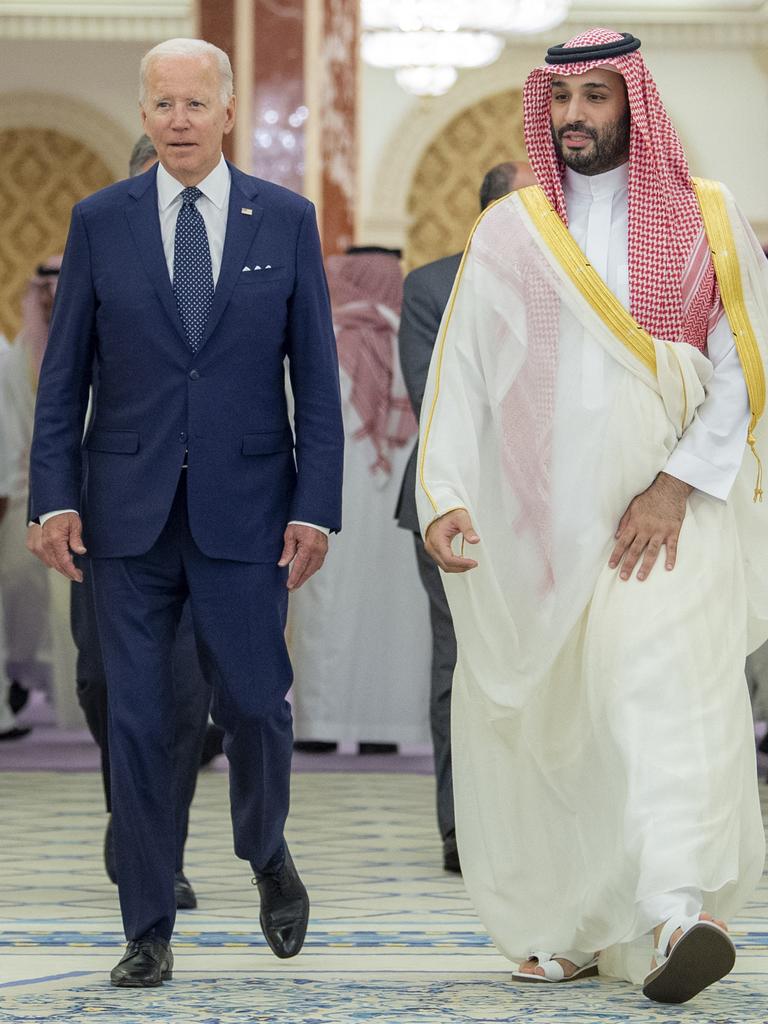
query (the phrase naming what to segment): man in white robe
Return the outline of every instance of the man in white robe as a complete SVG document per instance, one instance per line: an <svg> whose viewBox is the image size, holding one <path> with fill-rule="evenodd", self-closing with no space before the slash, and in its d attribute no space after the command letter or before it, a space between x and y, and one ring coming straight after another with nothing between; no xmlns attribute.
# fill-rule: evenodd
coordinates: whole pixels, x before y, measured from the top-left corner
<svg viewBox="0 0 768 1024"><path fill-rule="evenodd" d="M4 610L0 627L4 629L8 677L18 683L20 696L31 688L52 689L61 724L80 724L81 718L74 710L73 679L68 669L71 665L71 645L68 639L68 609L65 601L56 600L67 589L58 583L50 584L45 567L30 557L26 549L29 447L31 442L37 379L47 338L48 322L57 283L61 256L52 256L43 261L29 281L22 300L22 329L12 345L3 339L0 348L0 416L4 430L14 437L16 450L7 513L0 527L0 596Z"/></svg>
<svg viewBox="0 0 768 1024"><path fill-rule="evenodd" d="M388 744L424 745L429 743L430 641L428 603L419 581L409 537L397 527L391 513L417 428L402 377L397 342L403 282L398 256L389 250L361 250L328 258L327 271L339 357L345 437L343 513L345 531L333 540L333 558L328 562L328 576L313 578L291 597L290 636L294 681L294 730L301 746L356 741L364 752Z"/></svg>
<svg viewBox="0 0 768 1024"><path fill-rule="evenodd" d="M460 649L453 689L453 751L458 843L465 880L476 908L502 952L522 963L516 979L556 983L602 972L641 981L650 1000L682 1003L731 970L735 953L724 922L747 898L761 874L764 852L744 658L767 634L766 525L758 464L743 452L762 448L768 275L760 250L725 189L713 183L691 180L680 144L632 36L597 28L548 51L547 63L528 78L524 95L527 147L539 184L497 203L475 226L442 326L423 403L417 499L426 546L443 571Z"/></svg>

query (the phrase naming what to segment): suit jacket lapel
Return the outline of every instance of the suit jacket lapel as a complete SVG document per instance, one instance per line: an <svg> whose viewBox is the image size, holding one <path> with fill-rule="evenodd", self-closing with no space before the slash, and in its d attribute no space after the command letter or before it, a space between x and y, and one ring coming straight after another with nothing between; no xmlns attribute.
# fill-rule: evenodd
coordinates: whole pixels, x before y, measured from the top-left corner
<svg viewBox="0 0 768 1024"><path fill-rule="evenodd" d="M220 272L201 348L207 343L216 327L238 281L248 253L258 230L264 212L262 208L254 205L253 200L257 193L256 182L229 164L232 177L231 182L227 227ZM251 210L250 214L242 213L243 209Z"/></svg>
<svg viewBox="0 0 768 1024"><path fill-rule="evenodd" d="M186 346L189 344L178 311L169 275L161 236L156 183L156 171L154 168L145 175L140 176L130 194L133 198L126 210L127 219L142 260L150 280L171 322Z"/></svg>

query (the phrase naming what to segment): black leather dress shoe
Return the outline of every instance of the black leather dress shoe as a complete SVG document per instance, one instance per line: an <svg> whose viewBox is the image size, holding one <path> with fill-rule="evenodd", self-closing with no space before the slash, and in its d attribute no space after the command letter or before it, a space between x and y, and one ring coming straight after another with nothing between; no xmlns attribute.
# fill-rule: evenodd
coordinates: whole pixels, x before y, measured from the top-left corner
<svg viewBox="0 0 768 1024"><path fill-rule="evenodd" d="M125 954L111 972L111 982L113 986L139 988L160 986L163 982L173 977L173 955L169 944L166 940L153 936L149 936L130 941L127 945Z"/></svg>
<svg viewBox="0 0 768 1024"><path fill-rule="evenodd" d="M372 755L395 754L398 752L398 745L394 743L370 742L360 742L358 745L358 754L363 755Z"/></svg>
<svg viewBox="0 0 768 1024"><path fill-rule="evenodd" d="M14 727L9 730L0 733L0 741L7 741L20 739L28 735L31 731L31 727Z"/></svg>
<svg viewBox="0 0 768 1024"><path fill-rule="evenodd" d="M461 874L461 868L455 833L455 830L448 833L443 841L443 866L444 870L454 873Z"/></svg>
<svg viewBox="0 0 768 1024"><path fill-rule="evenodd" d="M113 835L112 826L112 819L110 814L105 832L104 843L104 860L106 873L113 884L117 884L117 877Z"/></svg>
<svg viewBox="0 0 768 1024"><path fill-rule="evenodd" d="M11 684L8 695L8 702L12 712L16 714L25 707L29 699L29 690L14 680Z"/></svg>
<svg viewBox="0 0 768 1024"><path fill-rule="evenodd" d="M303 946L309 915L309 898L305 887L300 878L286 845L284 864L275 871L256 872L252 882L259 887L261 902L260 923L264 936L275 955L280 958L289 958L298 954Z"/></svg>
<svg viewBox="0 0 768 1024"><path fill-rule="evenodd" d="M189 881L186 877L183 871L176 871L174 881L174 889L177 909L188 910L197 908L197 900L196 895Z"/></svg>
<svg viewBox="0 0 768 1024"><path fill-rule="evenodd" d="M296 740L293 745L293 749L298 752L316 754L336 752L338 746L337 742L309 740Z"/></svg>

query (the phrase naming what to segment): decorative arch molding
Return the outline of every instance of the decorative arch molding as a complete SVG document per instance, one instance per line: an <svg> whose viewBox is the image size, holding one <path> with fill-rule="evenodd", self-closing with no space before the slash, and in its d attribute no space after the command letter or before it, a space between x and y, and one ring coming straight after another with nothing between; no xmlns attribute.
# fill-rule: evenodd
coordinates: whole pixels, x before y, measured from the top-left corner
<svg viewBox="0 0 768 1024"><path fill-rule="evenodd" d="M529 71L541 58L540 47L525 47L507 51L499 61L487 67L462 76L459 85L443 96L415 104L398 124L383 147L366 216L361 225L363 239L375 239L380 244L400 247L404 245L409 223L407 204L414 175L429 145L459 114L483 100L506 90L521 88Z"/></svg>
<svg viewBox="0 0 768 1024"><path fill-rule="evenodd" d="M103 159L117 180L127 177L127 163L133 145L139 134L138 123L135 135L131 135L120 125L96 107L69 97L52 93L24 92L7 92L0 94L0 131L10 129L36 128L56 131L80 141Z"/></svg>

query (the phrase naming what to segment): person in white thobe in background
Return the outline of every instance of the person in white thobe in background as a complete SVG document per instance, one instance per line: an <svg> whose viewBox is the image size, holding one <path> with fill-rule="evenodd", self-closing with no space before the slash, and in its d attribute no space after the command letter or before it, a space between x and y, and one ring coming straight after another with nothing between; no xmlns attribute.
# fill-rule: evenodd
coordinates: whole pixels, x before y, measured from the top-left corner
<svg viewBox="0 0 768 1024"><path fill-rule="evenodd" d="M27 522L28 473L27 467L33 422L36 383L46 344L50 314L57 282L61 257L52 257L39 266L27 285L22 301L22 328L14 343L4 341L0 357L0 409L4 430L14 437L16 452L10 489L8 512L0 528L0 592L3 604L3 621L7 662L5 666L9 677L25 688L49 686L50 667L46 664L49 641L49 598L47 573L43 565L29 557L24 545Z"/></svg>
<svg viewBox="0 0 768 1024"><path fill-rule="evenodd" d="M410 537L398 528L392 514L417 427L401 375L396 339L402 298L402 275L397 254L381 249L360 249L326 261L339 354L346 440L344 472L343 533L332 539L333 552L324 575L318 574L291 598L290 633L294 680L294 718L298 749L333 749L337 742L359 742L364 753L396 744L429 744L430 633L427 601L417 574Z"/></svg>
<svg viewBox="0 0 768 1024"><path fill-rule="evenodd" d="M9 396L4 388L0 387L0 537L4 532L8 519L11 497L14 493L19 464L23 456L23 440L15 422L8 414ZM11 681L5 670L7 658L4 630L0 629L0 740L18 739L28 734L29 728L18 727L11 703ZM0 336L0 381L3 381L12 350L5 337ZM0 596L0 615L5 610Z"/></svg>

